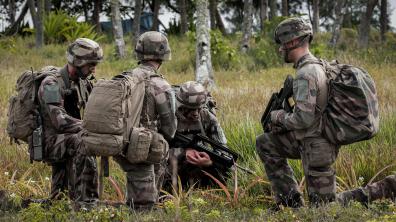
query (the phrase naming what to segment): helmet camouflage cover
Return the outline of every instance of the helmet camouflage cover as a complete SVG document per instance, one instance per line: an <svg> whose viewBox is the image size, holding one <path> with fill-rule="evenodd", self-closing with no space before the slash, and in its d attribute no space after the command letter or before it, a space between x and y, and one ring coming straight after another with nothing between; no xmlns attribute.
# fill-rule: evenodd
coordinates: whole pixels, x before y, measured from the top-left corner
<svg viewBox="0 0 396 222"><path fill-rule="evenodd" d="M180 88L176 95L176 98L178 103L178 107L183 107L193 109L201 108L206 104L207 100L207 92L203 85L197 82L193 81L188 81L179 86L181 87Z"/></svg>
<svg viewBox="0 0 396 222"><path fill-rule="evenodd" d="M292 17L294 18L289 18L283 21L279 24L275 30L274 35L275 42L279 44L283 44L297 38L309 35L311 39L310 40L311 42L313 35L312 26L310 22L302 18L298 17Z"/></svg>
<svg viewBox="0 0 396 222"><path fill-rule="evenodd" d="M84 38L79 38L69 45L66 54L68 62L72 65L76 67L81 67L87 64L92 63L98 63L102 61L103 57L103 51L101 47L100 47L98 43L90 39Z"/></svg>
<svg viewBox="0 0 396 222"><path fill-rule="evenodd" d="M144 32L139 38L136 44L135 50L137 58L139 61L148 60L158 60L167 61L171 59L171 50L169 46L168 40L165 35L159 32L155 31Z"/></svg>

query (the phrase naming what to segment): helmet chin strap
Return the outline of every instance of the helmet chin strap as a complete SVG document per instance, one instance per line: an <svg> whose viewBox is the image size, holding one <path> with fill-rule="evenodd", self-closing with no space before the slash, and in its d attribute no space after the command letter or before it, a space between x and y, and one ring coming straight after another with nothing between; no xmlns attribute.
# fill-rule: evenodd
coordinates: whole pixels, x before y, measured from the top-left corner
<svg viewBox="0 0 396 222"><path fill-rule="evenodd" d="M82 71L82 68L80 67L76 67L76 73L78 77L78 78L85 79L90 75L84 75Z"/></svg>
<svg viewBox="0 0 396 222"><path fill-rule="evenodd" d="M289 48L285 48L284 51L284 61L287 63L292 63L292 62L289 58L289 54L291 51L304 45L306 41L311 39L310 35L307 35L302 38L300 38L298 44L295 45Z"/></svg>

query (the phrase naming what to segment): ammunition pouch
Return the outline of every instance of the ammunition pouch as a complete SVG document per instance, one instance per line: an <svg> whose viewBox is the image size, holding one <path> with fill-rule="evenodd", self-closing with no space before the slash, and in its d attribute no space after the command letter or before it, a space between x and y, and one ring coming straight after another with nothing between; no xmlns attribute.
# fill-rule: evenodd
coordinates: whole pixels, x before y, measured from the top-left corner
<svg viewBox="0 0 396 222"><path fill-rule="evenodd" d="M157 133L146 128L140 128L134 127L130 136L130 140L125 154L126 158L130 163L135 164L146 162L149 163L160 163L167 153L168 149L168 144L161 134Z"/></svg>

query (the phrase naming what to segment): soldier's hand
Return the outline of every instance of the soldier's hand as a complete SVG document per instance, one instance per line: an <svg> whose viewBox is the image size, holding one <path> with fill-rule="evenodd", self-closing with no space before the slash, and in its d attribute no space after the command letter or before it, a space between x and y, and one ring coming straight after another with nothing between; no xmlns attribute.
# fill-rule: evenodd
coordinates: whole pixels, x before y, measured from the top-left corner
<svg viewBox="0 0 396 222"><path fill-rule="evenodd" d="M206 167L212 165L212 161L207 153L203 152L200 152L193 149L187 149L186 152L186 159L188 163L199 166L204 167Z"/></svg>
<svg viewBox="0 0 396 222"><path fill-rule="evenodd" d="M270 115L271 115L271 123L276 124L280 124L282 119L283 119L285 115L285 111L283 110L274 110L276 111L272 111Z"/></svg>

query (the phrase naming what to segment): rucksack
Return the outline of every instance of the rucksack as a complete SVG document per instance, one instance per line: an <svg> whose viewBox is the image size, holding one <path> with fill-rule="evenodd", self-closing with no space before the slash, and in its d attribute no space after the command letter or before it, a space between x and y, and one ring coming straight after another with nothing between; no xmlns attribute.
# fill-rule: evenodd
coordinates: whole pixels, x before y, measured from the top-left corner
<svg viewBox="0 0 396 222"><path fill-rule="evenodd" d="M58 72L58 68L51 66L46 66L42 70L35 72L32 70L24 71L18 79L16 85L16 95L11 96L9 100L8 117L7 127L6 130L10 138L16 142L19 143L20 140L28 143L28 139L32 134L34 129L38 128L37 117L39 114L39 105L37 97L37 92L42 80L49 75L55 75L61 79L62 77Z"/></svg>
<svg viewBox="0 0 396 222"><path fill-rule="evenodd" d="M379 108L375 82L367 71L361 68L346 64L339 64L336 60L330 63L321 59L321 63L325 69L329 87L328 96L328 101L326 107L323 111L322 119L323 134L332 144L345 145L364 140L367 140L375 136L379 129Z"/></svg>
<svg viewBox="0 0 396 222"><path fill-rule="evenodd" d="M83 121L83 130L82 139L85 145L86 150L86 154L106 157L111 156L123 155L132 163L139 163L143 161L159 162L163 155L166 144L161 144L165 141L161 135L144 127L139 127L141 113L144 101L146 86L146 82L153 76L143 76L131 71L116 76L110 80L99 80L95 85L86 105Z"/></svg>

